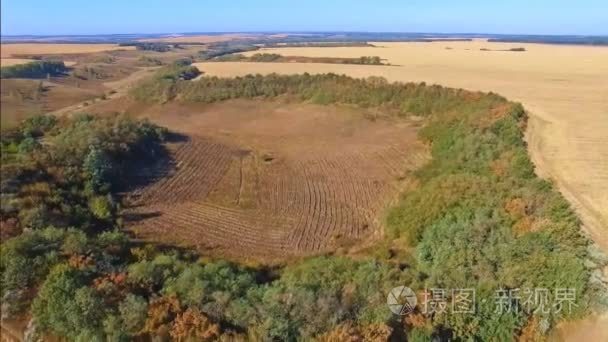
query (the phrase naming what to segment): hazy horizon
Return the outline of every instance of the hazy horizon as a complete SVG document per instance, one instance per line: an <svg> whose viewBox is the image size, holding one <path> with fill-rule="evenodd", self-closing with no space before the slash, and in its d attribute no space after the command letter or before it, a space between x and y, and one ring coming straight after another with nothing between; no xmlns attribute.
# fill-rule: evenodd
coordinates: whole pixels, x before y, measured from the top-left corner
<svg viewBox="0 0 608 342"><path fill-rule="evenodd" d="M189 0L172 3L156 0L142 3L111 0L100 3L86 3L70 0L61 0L50 2L22 1L1 2L1 36L28 35L89 35L199 33L318 32L387 32L410 33L539 35L574 35L597 36L608 35L606 16L608 5L604 1L588 0L576 2L543 0L532 3L522 0L517 0L506 3L489 3L478 0L471 0L455 3L447 1L428 2L418 1L403 2L392 0L373 2L340 0L328 3L317 0L293 4L272 0L253 2L239 0L228 3L211 3Z"/></svg>
<svg viewBox="0 0 608 342"><path fill-rule="evenodd" d="M59 37L64 36L68 37L91 36L109 36L113 35L120 36L178 36L201 35L243 34L325 34L329 33L344 34L356 33L377 34L389 34L435 35L456 36L460 35L467 36L537 36L548 36L595 37L606 37L608 34L558 34L524 33L504 33L482 32L426 32L404 31L311 31L298 31L270 30L268 31L202 31L180 32L152 32L148 33L136 32L105 33L71 34L0 34L3 37Z"/></svg>

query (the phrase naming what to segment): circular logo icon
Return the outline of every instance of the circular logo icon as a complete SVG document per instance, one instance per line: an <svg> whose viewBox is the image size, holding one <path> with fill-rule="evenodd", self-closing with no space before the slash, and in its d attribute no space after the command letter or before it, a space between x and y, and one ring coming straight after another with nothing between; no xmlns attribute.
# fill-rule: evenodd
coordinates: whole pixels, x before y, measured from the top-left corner
<svg viewBox="0 0 608 342"><path fill-rule="evenodd" d="M399 315L405 315L413 311L417 303L417 298L414 292L409 287L403 286L399 286L392 289L389 293L387 299L387 304L389 308L394 314Z"/></svg>

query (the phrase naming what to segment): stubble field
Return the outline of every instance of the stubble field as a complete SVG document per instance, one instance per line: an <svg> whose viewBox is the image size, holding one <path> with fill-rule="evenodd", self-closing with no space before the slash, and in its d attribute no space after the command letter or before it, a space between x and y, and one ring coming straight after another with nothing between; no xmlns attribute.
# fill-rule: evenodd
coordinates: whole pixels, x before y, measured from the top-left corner
<svg viewBox="0 0 608 342"><path fill-rule="evenodd" d="M530 152L540 175L554 180L562 192L574 206L583 220L586 230L599 245L608 251L608 100L608 47L563 46L513 43L490 43L480 40L469 42L388 43L374 43L375 47L274 48L254 52L278 53L286 56L341 57L380 56L393 66L370 66L331 64L226 62L222 63L196 63L197 67L209 75L234 76L256 73L323 73L332 72L357 77L381 76L391 81L415 81L439 84L452 87L496 92L510 99L522 102L531 115L527 132ZM525 52L501 51L484 51L480 49L503 50L524 47Z"/></svg>

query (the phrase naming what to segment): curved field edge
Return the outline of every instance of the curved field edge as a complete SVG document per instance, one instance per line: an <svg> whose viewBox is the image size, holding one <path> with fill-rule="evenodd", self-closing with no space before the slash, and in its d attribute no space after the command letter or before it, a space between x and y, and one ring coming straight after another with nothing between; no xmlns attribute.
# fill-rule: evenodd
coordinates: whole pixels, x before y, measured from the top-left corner
<svg viewBox="0 0 608 342"><path fill-rule="evenodd" d="M523 108L499 96L420 84L389 84L381 79L360 80L334 75L271 76L230 79L203 78L199 84L166 77L135 91L137 98L210 102L240 97L275 97L288 94L305 101L377 107L395 115L417 115L427 120L420 137L430 144L433 160L416 174L417 181L387 216L387 242L369 250L375 256L361 255L352 258L328 255L287 264L276 272L199 259L189 254L134 245L118 232L85 234L78 224L71 230L51 228L33 230L2 243L2 294L22 288L40 289L31 307L41 328L64 336L91 340L96 336L153 336L161 334L184 338L195 332L210 339L230 334L250 338L288 340L316 338L327 341L346 336L387 338L391 334L407 333L410 340L427 340L432 337L486 340L513 340L517 335L536 336L544 334L556 321L584 315L591 307L590 299L596 294L586 239L580 235L580 223L564 199L548 183L536 178L522 139L526 118ZM424 316L419 310L403 320L386 309L386 293L393 287L405 284L419 292L427 288L474 288L477 294L475 312L467 315L433 314ZM573 312L536 313L515 300L516 310L496 314L493 300L496 289L553 288L574 288L577 294ZM64 132L63 140L79 147L87 126L82 123ZM70 154L72 170L82 163L85 155ZM108 225L113 213L100 215L98 205L91 205ZM33 274L23 273L35 259ZM39 148L61 148L55 144L45 144ZM111 136L116 143L125 138ZM128 133L127 129L107 131Z"/></svg>

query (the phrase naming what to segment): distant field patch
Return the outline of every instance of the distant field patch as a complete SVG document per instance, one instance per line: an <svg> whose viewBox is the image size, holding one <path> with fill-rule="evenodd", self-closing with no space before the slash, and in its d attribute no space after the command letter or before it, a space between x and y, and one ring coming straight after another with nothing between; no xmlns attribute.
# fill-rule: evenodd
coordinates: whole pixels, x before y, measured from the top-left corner
<svg viewBox="0 0 608 342"><path fill-rule="evenodd" d="M259 38L261 35L253 35L231 34L219 34L217 35L205 35L183 36L177 36L160 38L148 39L143 39L139 41L148 42L155 42L178 43L211 43L228 41L236 39L251 38Z"/></svg>
<svg viewBox="0 0 608 342"><path fill-rule="evenodd" d="M127 47L119 46L116 44L40 44L25 43L23 44L1 44L1 58L8 58L25 55L36 55L59 54L67 54L90 53L115 50L131 50L135 47Z"/></svg>

